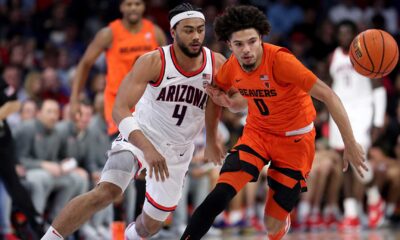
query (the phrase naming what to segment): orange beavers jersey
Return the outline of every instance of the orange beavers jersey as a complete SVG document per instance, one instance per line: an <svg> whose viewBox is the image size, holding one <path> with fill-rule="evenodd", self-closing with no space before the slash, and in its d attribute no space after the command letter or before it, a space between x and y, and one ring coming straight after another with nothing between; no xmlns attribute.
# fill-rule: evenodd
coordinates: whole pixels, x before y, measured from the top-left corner
<svg viewBox="0 0 400 240"><path fill-rule="evenodd" d="M110 135L118 132L118 128L113 121L112 116L112 110L117 92L120 85L125 76L130 70L137 59L142 55L157 48L158 44L155 33L155 26L148 20L142 18L142 29L138 32L133 34L124 27L121 18L110 23L109 26L112 32L112 42L110 47L106 51L107 73L106 77L105 100L104 110L108 128L108 132Z"/></svg>
<svg viewBox="0 0 400 240"><path fill-rule="evenodd" d="M251 72L245 72L241 67L236 57L232 54L228 60L221 68L217 74L215 81L217 85L225 91L229 90L232 87L237 89L244 98L248 99L248 114L246 122L246 127L250 127L264 131L280 134L290 131L297 130L307 126L314 120L316 113L310 96L308 93L318 78L297 60L287 49L270 44L264 43L262 61L259 67Z"/></svg>

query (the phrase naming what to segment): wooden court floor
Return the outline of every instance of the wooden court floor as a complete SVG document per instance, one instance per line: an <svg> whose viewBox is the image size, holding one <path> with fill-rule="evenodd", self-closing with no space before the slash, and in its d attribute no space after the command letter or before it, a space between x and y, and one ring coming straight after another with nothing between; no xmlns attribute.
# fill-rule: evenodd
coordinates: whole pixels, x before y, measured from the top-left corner
<svg viewBox="0 0 400 240"><path fill-rule="evenodd" d="M283 240L400 240L400 229L381 229L383 230L365 231L361 231L357 233L339 233L335 231L331 231L312 233L293 232L283 238ZM261 235L243 236L234 236L224 235L220 237L213 237L203 238L206 240L267 240L267 237Z"/></svg>
<svg viewBox="0 0 400 240"><path fill-rule="evenodd" d="M354 233L340 233L336 231L326 231L313 233L293 232L284 237L282 240L400 240L400 228L396 229L387 229L362 231ZM240 235L228 233L224 233L222 236L216 237L204 237L203 240L268 240L266 236L262 235L248 234L250 235ZM179 235L174 237L156 237L150 238L153 240L175 240L179 239Z"/></svg>

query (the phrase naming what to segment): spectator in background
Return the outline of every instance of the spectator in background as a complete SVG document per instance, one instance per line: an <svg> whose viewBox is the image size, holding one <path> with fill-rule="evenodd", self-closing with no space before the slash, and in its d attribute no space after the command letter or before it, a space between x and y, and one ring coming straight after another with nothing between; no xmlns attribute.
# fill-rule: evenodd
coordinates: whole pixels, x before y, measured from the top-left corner
<svg viewBox="0 0 400 240"><path fill-rule="evenodd" d="M396 143L394 147L395 157L393 158L386 155L380 148L376 147L371 148L370 153L371 164L375 175L376 183L382 191L385 187L388 187L386 201L387 202L384 211L385 211L384 215L387 220L391 220L394 217L397 204L400 199L400 190L399 192L400 184L400 136L398 136Z"/></svg>
<svg viewBox="0 0 400 240"><path fill-rule="evenodd" d="M40 214L43 215L47 205L47 199L51 192L55 191L55 198L49 213L49 218L52 219L55 215L74 195L82 186L81 177L77 174L73 172L67 172L62 163L64 146L62 146L63 141L60 135L55 131L55 126L59 118L59 104L53 100L47 99L40 105L38 114L36 119L22 123L15 136L19 144L19 158L22 164L26 169L26 178L32 189L31 193L34 205Z"/></svg>
<svg viewBox="0 0 400 240"><path fill-rule="evenodd" d="M42 75L42 84L43 88L41 96L42 99L54 99L60 106L64 106L69 100L67 95L63 90L61 87L60 78L59 80L57 72L55 68L47 68L43 70Z"/></svg>
<svg viewBox="0 0 400 240"><path fill-rule="evenodd" d="M67 49L63 48L59 50L58 60L57 73L59 78L62 91L67 95L70 95L72 83L70 77L71 68L72 70L71 63L70 54Z"/></svg>
<svg viewBox="0 0 400 240"><path fill-rule="evenodd" d="M81 186L74 195L75 196L85 193L89 190L89 176L88 172L90 171L89 166L96 161L95 157L97 153L95 153L97 142L94 135L88 127L92 117L93 109L89 102L81 102L80 107L81 117L75 121L65 120L57 124L56 128L63 140L63 145L65 148L65 154L66 160L63 161L63 165L71 164L71 167L65 172L74 173L80 177ZM84 224L81 230L81 234L87 239L94 239L99 238L98 234L94 228L89 224Z"/></svg>
<svg viewBox="0 0 400 240"><path fill-rule="evenodd" d="M36 116L38 109L37 109L38 107L36 102L30 99L26 99L22 104L20 111L20 116L21 122L30 121L28 120L33 120Z"/></svg>
<svg viewBox="0 0 400 240"><path fill-rule="evenodd" d="M364 13L364 19L370 26L373 21L374 16L381 15L384 19L385 25L385 29L392 34L397 34L398 32L398 15L397 11L394 7L389 4L392 1L388 0L376 0L374 1L373 1L372 5L368 7L367 8Z"/></svg>
<svg viewBox="0 0 400 240"><path fill-rule="evenodd" d="M15 89L17 96L18 100L22 98L22 91L20 87L21 87L22 77L22 73L20 68L16 66L12 65L6 65L3 71L2 77L6 83L14 89Z"/></svg>
<svg viewBox="0 0 400 240"><path fill-rule="evenodd" d="M42 77L40 73L36 71L31 71L26 75L24 83L24 96L21 98L26 99L31 99L38 102L41 98L42 90L43 87L42 82Z"/></svg>
<svg viewBox="0 0 400 240"><path fill-rule="evenodd" d="M336 34L334 25L330 20L326 19L320 23L316 29L315 38L314 36L313 43L313 47L309 50L312 50L310 52L311 56L317 60L320 60L327 61L327 58L332 51L336 48L336 39L335 34Z"/></svg>
<svg viewBox="0 0 400 240"><path fill-rule="evenodd" d="M91 82L89 91L89 95L91 99L94 99L100 92L103 97L104 100L104 95L103 93L105 88L106 82L106 77L104 74L100 73L97 73L91 80ZM103 112L104 110L104 106L103 107ZM103 104L104 105L104 101Z"/></svg>
<svg viewBox="0 0 400 240"><path fill-rule="evenodd" d="M17 206L23 211L34 228L40 234L41 229L40 228L36 218L39 216L26 189L22 186L17 173L17 169L22 170L18 173L23 174L23 169L16 166L19 162L16 154L15 143L12 137L10 128L6 120L7 116L20 109L20 102L16 100L16 90L11 86L7 84L4 80L0 78L0 154L1 166L0 170L1 200L0 198L1 204L0 209L5 212L2 212L0 218L6 220L1 223L5 229L0 229L0 238L5 237L10 234L9 223L11 208L8 195L10 196L16 206Z"/></svg>
<svg viewBox="0 0 400 240"><path fill-rule="evenodd" d="M115 20L98 32L93 40L88 47L76 70L71 97L71 112L74 117L79 111L78 107L79 98L79 94L86 82L91 67L102 52L106 52L107 70L107 83L104 94L105 102L104 109L108 127L108 134L114 137L118 134L118 130L112 119L111 113L117 91L120 84L139 56L160 46L165 45L166 41L165 35L160 28L148 20L143 18L145 7L145 0L120 0L120 9L122 13L122 19Z"/></svg>
<svg viewBox="0 0 400 240"><path fill-rule="evenodd" d="M344 20L350 20L357 24L358 25L362 23L363 17L363 13L361 9L356 5L355 6L354 0L341 0L338 4L329 9L329 18L334 24L338 24L340 22Z"/></svg>
<svg viewBox="0 0 400 240"><path fill-rule="evenodd" d="M96 140L96 144L93 146L94 150L93 152L95 155L93 159L96 161L90 161L88 167L90 174L91 172L91 176L92 182L96 184L100 178L100 175L106 161L105 153L111 148L111 142L107 134L107 127L105 119L103 110L104 106L104 97L103 93L98 93L95 98L94 105L94 114L90 122L88 127L90 131L94 134Z"/></svg>
<svg viewBox="0 0 400 240"><path fill-rule="evenodd" d="M290 32L294 26L294 25L298 24L302 22L304 18L304 13L301 7L295 4L294 4L292 0L279 0L274 3L270 7L266 14L268 19L271 24L271 28L274 30L270 37L271 38L270 42L275 44L287 37Z"/></svg>
<svg viewBox="0 0 400 240"><path fill-rule="evenodd" d="M96 94L94 101L94 114L89 124L88 128L92 133L97 142L92 147L92 151L94 155L92 157L88 164L88 168L90 175L92 186L96 186L100 179L101 173L106 161L106 157L105 153L109 150L111 146L111 142L107 133L107 127L104 115L104 96L102 92ZM95 214L89 222L93 228L97 230L97 234L98 234L105 239L109 238L110 229L109 228L113 220L113 209L112 205L106 206L106 208ZM132 212L126 214L133 214L132 205L134 205L135 201L131 199L134 195L129 196L127 202L132 201L128 206L127 210L129 210ZM130 186L131 190L134 191L133 186Z"/></svg>
<svg viewBox="0 0 400 240"><path fill-rule="evenodd" d="M333 226L338 222L339 213L338 202L339 192L343 179L340 167L340 163L341 159L338 153L332 150L319 148L317 143L317 148L312 168L308 180L308 191L302 194L300 202L298 206L297 217L296 222L298 225L299 230L319 231L323 230L327 227L337 227ZM325 210L321 212L321 205L325 199ZM326 198L324 198L324 194L326 194Z"/></svg>

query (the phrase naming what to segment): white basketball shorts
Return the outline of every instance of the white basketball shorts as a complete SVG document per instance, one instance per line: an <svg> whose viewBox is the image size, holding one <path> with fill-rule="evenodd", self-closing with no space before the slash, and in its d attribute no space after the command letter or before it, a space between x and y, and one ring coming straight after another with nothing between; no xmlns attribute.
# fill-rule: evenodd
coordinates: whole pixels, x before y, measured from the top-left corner
<svg viewBox="0 0 400 240"><path fill-rule="evenodd" d="M149 139L161 155L165 157L167 164L169 173L169 177L164 182L156 180L154 174L151 179L148 172L146 176L146 197L143 209L145 213L154 219L160 221L165 221L170 212L174 211L181 197L184 182L194 150L194 144L179 145L170 143L163 141L158 143L153 139ZM112 144L112 148L108 154L109 157L103 170L100 182L110 182L120 187L124 191L132 179L145 168L149 169L147 163L144 158L144 155L142 151L119 136ZM119 156L121 152L131 153L132 161L124 160L120 162ZM121 158L127 158L125 153Z"/></svg>

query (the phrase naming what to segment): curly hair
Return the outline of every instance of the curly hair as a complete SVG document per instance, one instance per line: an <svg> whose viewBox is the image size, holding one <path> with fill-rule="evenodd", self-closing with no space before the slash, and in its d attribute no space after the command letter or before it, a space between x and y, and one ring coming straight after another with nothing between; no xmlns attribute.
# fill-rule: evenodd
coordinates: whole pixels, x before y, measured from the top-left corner
<svg viewBox="0 0 400 240"><path fill-rule="evenodd" d="M183 3L178 5L169 11L169 21L176 15L183 12L190 11L195 11L202 12L202 9L193 5L189 3ZM174 27L175 29L175 26Z"/></svg>
<svg viewBox="0 0 400 240"><path fill-rule="evenodd" d="M267 35L270 31L271 27L264 13L257 8L253 6L245 5L240 6L234 6L227 8L223 14L217 17L214 23L214 29L218 39L222 41L228 41L231 37L232 33L246 29L253 28L257 30L259 34L263 35Z"/></svg>
<svg viewBox="0 0 400 240"><path fill-rule="evenodd" d="M337 24L336 29L337 27L337 31L338 31L340 27L344 26L348 26L351 30L353 34L357 34L358 32L358 28L357 26L353 21L345 19L346 20L343 20Z"/></svg>

